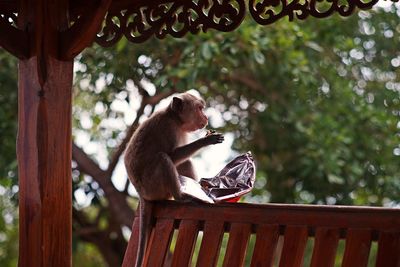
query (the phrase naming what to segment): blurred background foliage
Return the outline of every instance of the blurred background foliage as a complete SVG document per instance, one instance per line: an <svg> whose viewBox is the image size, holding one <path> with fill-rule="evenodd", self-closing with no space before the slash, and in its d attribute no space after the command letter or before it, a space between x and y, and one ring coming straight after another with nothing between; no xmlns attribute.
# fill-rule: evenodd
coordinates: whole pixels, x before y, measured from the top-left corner
<svg viewBox="0 0 400 267"><path fill-rule="evenodd" d="M321 20L310 18L305 21L283 21L264 27L247 20L233 33L222 33L213 31L180 39L151 40L142 45L131 45L123 38L116 46L106 49L95 45L77 57L75 67L73 122L74 145L72 166L74 195L74 266L116 266L121 263L136 205L135 194L119 164L124 146L137 125L153 112L159 101L177 92L195 89L206 99L211 109L210 126L233 138L232 155L249 150L253 152L257 163L257 176L255 189L243 201L262 203L273 202L293 203L398 206L400 202L400 49L400 8L393 5L384 10L380 8L361 12L345 19L335 16ZM17 61L1 50L0 57L0 172L0 266L15 266L17 255L17 179L15 145L17 122Z"/></svg>

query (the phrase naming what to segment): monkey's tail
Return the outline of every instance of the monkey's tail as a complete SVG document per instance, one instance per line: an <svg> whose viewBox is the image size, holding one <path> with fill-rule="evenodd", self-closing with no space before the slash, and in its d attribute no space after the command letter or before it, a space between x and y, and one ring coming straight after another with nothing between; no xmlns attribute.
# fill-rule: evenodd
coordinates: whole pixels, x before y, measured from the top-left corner
<svg viewBox="0 0 400 267"><path fill-rule="evenodd" d="M142 267L146 248L147 246L147 242L149 238L150 228L152 207L152 203L143 199L144 198L140 198L140 213L139 238L137 256L135 266L138 267Z"/></svg>

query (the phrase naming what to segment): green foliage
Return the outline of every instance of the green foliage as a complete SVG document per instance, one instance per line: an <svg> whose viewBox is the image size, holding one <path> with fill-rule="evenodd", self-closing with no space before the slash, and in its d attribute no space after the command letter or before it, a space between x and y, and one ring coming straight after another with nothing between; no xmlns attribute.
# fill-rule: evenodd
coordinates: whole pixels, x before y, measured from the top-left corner
<svg viewBox="0 0 400 267"><path fill-rule="evenodd" d="M274 64L274 76L269 76L273 81L265 80L265 85L276 98L265 99L266 110L253 115L249 122L251 137L250 148L257 156L260 175L267 177L261 184L259 194L263 194L265 187L270 194L270 201L281 202L379 205L399 202L399 131L398 127L400 102L399 95L399 54L397 48L400 42L400 30L395 19L397 15L394 8L389 14L377 11L359 13L359 18L354 16L341 23L335 19L323 20L316 28L312 21L302 24L301 29L292 28L289 36L302 35L301 43L293 39L289 47L299 47L296 51L288 50L273 53L280 58ZM249 141L241 139L236 145L241 149L249 147ZM372 24L377 29L367 31ZM281 78L284 82L278 85Z"/></svg>
<svg viewBox="0 0 400 267"><path fill-rule="evenodd" d="M82 61L96 63L81 75L89 78L94 89L98 76L92 72L102 65L101 75L114 77L104 90L92 97L102 97L108 108L118 92L129 102L126 83L131 79L135 83L144 80L154 84L157 92L173 89L182 91L192 88L199 90L208 100L211 106L222 113L223 124L210 123L221 130L234 133L236 138L234 148L240 151L253 150L258 163L258 178L254 201L375 205L394 204L399 202L399 108L399 44L398 9L394 5L387 13L380 9L364 12L346 19L335 16L325 20L309 19L303 22L292 22L282 21L267 27L260 26L249 20L233 33L209 32L195 36L190 35L182 39L151 40L144 46L130 46L123 40L114 51L96 48L96 53L89 51L82 56ZM106 136L108 141L119 135L115 132Z"/></svg>
<svg viewBox="0 0 400 267"><path fill-rule="evenodd" d="M16 137L17 131L17 97L18 93L17 86L17 60L8 54L3 49L0 52L0 134L1 137L0 142L0 266L9 267L17 265L18 253L18 220L16 203L10 200L15 199L15 195L18 190L17 183Z"/></svg>
<svg viewBox="0 0 400 267"><path fill-rule="evenodd" d="M394 5L387 11L377 9L357 14L345 19L334 16L328 19L289 22L284 20L269 26L256 25L252 20L246 20L236 32L226 33L212 31L179 39L150 40L143 45L131 45L124 39L111 49L96 47L85 50L76 60L74 90L73 123L75 140L102 168L108 165L111 151L124 139L124 132L136 116L142 99L137 90L144 90L150 95L172 91L179 92L194 88L200 92L220 117L211 118L211 126L236 137L233 147L236 151L252 150L257 161L258 175L253 195L247 199L255 202L317 203L374 205L394 205L400 203L400 132L399 128L400 102L400 52L399 8ZM0 185L8 189L16 182L15 140L17 125L17 103L16 60L1 50L0 55L0 131ZM100 209L109 205L99 184L90 177L74 169L73 173L74 191L82 190L92 206L82 211L92 220ZM10 238L0 244L0 266L15 265L16 225L8 227L0 221L0 230ZM98 253L92 246L76 241L74 262L101 265ZM105 212L99 217L100 225L106 225L111 213ZM148 105L142 120L154 110ZM8 262L1 261L8 252ZM11 197L18 190L9 191Z"/></svg>
<svg viewBox="0 0 400 267"><path fill-rule="evenodd" d="M291 22L283 21L267 27L260 26L249 20L233 33L223 33L212 31L196 36L190 35L182 39L151 40L144 46L131 46L123 39L115 49L97 48L85 51L80 61L83 67L77 74L77 95L74 109L76 115L75 126L80 129L82 114L87 114L93 123L91 129L81 129L89 132L90 140L104 145L102 151L108 151L121 140L120 131L126 129L124 115L112 108L114 100L119 98L119 104L133 105L132 91L128 85L146 81L153 84L157 92L167 91L172 88L178 91L194 88L200 91L214 108L222 113L223 124L211 124L221 130L234 133L236 138L234 148L240 151L253 150L258 163L258 173L257 184L252 201L377 205L399 202L399 140L398 119L400 102L399 95L399 57L398 48L399 42L398 11L394 5L388 13L379 9L359 14L346 19L335 16L325 20L312 20ZM120 121L120 127L111 128L104 123L104 117ZM96 104L103 106L103 112L99 113L93 108ZM105 86L99 91L98 80L104 80Z"/></svg>
<svg viewBox="0 0 400 267"><path fill-rule="evenodd" d="M105 267L107 266L103 260L101 255L98 251L94 245L86 243L78 242L74 248L73 255L73 266L80 267Z"/></svg>
<svg viewBox="0 0 400 267"><path fill-rule="evenodd" d="M16 183L16 168L17 164L16 157L15 146L17 130L17 93L18 95L17 86L17 60L8 54L4 50L0 50L0 108L0 137L1 135L0 144L0 186L9 187L12 183Z"/></svg>
<svg viewBox="0 0 400 267"><path fill-rule="evenodd" d="M18 252L18 228L17 209L14 203L10 200L11 191L7 191L4 187L0 186L0 266L8 267L17 266Z"/></svg>

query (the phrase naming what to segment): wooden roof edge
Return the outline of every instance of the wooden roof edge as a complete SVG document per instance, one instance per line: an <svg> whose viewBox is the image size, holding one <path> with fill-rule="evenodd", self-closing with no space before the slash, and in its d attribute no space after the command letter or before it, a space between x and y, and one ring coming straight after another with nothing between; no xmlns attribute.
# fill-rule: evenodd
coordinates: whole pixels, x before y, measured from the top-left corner
<svg viewBox="0 0 400 267"><path fill-rule="evenodd" d="M3 13L14 13L18 12L19 8L19 1L11 0L0 0L0 14Z"/></svg>

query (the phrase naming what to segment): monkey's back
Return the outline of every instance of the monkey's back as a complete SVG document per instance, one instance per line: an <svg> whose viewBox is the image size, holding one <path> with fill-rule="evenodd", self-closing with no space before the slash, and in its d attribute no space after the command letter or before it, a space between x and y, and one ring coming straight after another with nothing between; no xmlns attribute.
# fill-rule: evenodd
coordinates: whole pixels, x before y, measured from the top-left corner
<svg viewBox="0 0 400 267"><path fill-rule="evenodd" d="M150 118L141 124L135 132L128 145L125 154L125 165L130 179L134 184L142 180L146 170L151 170L156 168L158 163L156 155L161 152L169 154L175 149L178 143L179 134L177 122L171 118L170 113L169 115L166 109L153 114Z"/></svg>

